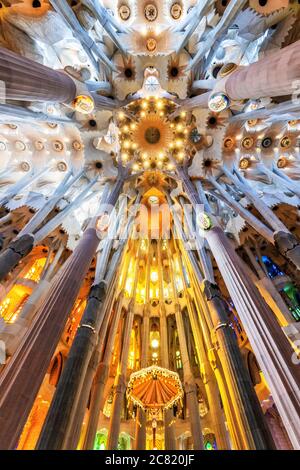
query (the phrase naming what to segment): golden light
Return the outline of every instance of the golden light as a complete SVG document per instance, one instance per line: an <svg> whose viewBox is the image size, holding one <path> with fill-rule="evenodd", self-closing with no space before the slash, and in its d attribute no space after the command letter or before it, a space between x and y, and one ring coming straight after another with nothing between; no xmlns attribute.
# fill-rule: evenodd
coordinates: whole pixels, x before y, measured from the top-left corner
<svg viewBox="0 0 300 470"><path fill-rule="evenodd" d="M148 169L150 166L150 162L148 161L144 161L143 165L145 169Z"/></svg>
<svg viewBox="0 0 300 470"><path fill-rule="evenodd" d="M130 296L132 291L133 285L133 279L131 277L127 277L125 285L125 290L127 295Z"/></svg>
<svg viewBox="0 0 300 470"><path fill-rule="evenodd" d="M143 101L141 105L143 109L147 109L148 105L147 101L145 101L147 100Z"/></svg>
<svg viewBox="0 0 300 470"><path fill-rule="evenodd" d="M152 282L155 283L158 281L158 275L157 271L153 270L152 272L151 270L151 274L150 277Z"/></svg>
<svg viewBox="0 0 300 470"><path fill-rule="evenodd" d="M185 111L181 111L180 116L183 118L187 117L186 116L186 112Z"/></svg>
<svg viewBox="0 0 300 470"><path fill-rule="evenodd" d="M146 117L146 113L147 112L143 111L142 110L141 115L142 118Z"/></svg>
<svg viewBox="0 0 300 470"><path fill-rule="evenodd" d="M158 339L152 339L151 343L151 347L154 349L158 348L159 347L159 343Z"/></svg>
<svg viewBox="0 0 300 470"><path fill-rule="evenodd" d="M122 120L125 118L125 113L123 112L119 112L118 115L119 119Z"/></svg>
<svg viewBox="0 0 300 470"><path fill-rule="evenodd" d="M145 160L149 157L148 156L147 152L143 152L142 155L141 154L143 160Z"/></svg>
<svg viewBox="0 0 300 470"><path fill-rule="evenodd" d="M156 105L158 109L162 109L164 105L162 101L160 100L158 100Z"/></svg>
<svg viewBox="0 0 300 470"><path fill-rule="evenodd" d="M124 148L129 149L130 147L130 141L129 140L125 140L123 144L124 146Z"/></svg>
<svg viewBox="0 0 300 470"><path fill-rule="evenodd" d="M158 357L158 353L154 352L152 354L152 358L155 359L159 358Z"/></svg>
<svg viewBox="0 0 300 470"><path fill-rule="evenodd" d="M130 125L130 129L133 130L137 129L136 128L136 124L135 123L131 123Z"/></svg>
<svg viewBox="0 0 300 470"><path fill-rule="evenodd" d="M159 161L160 160L164 159L164 155L165 156L163 152L159 152L158 157Z"/></svg>
<svg viewBox="0 0 300 470"><path fill-rule="evenodd" d="M183 128L183 125L179 123L176 127L176 129L178 132L182 132Z"/></svg>
<svg viewBox="0 0 300 470"><path fill-rule="evenodd" d="M125 131L125 133L129 132L129 128L126 124L122 129L124 133Z"/></svg>
<svg viewBox="0 0 300 470"><path fill-rule="evenodd" d="M171 163L170 162L167 166L167 169L170 171L174 169L174 165Z"/></svg>

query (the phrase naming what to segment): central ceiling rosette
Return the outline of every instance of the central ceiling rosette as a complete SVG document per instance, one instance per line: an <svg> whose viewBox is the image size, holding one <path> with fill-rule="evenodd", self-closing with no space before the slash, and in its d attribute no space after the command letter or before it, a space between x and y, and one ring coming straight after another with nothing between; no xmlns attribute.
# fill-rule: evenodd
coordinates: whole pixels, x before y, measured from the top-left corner
<svg viewBox="0 0 300 470"><path fill-rule="evenodd" d="M119 139L121 150L121 156L123 163L131 163L134 171L138 171L142 169L171 169L174 160L178 160L183 161L188 153L190 126L191 128L190 116L183 112L177 115L175 103L165 98L153 97L148 97L136 101L127 106L124 113L120 113L118 125L119 129Z"/></svg>

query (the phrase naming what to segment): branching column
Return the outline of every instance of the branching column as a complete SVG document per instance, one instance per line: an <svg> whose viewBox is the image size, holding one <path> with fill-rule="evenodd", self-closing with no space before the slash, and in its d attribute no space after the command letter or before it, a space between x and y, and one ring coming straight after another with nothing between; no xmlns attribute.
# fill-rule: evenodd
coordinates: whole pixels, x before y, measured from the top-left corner
<svg viewBox="0 0 300 470"><path fill-rule="evenodd" d="M95 282L90 291L85 311L82 318L70 351L65 368L60 379L45 423L39 441L37 449L63 449L72 439L70 435L72 427L72 423L78 402L82 393L83 384L91 358L97 344L99 332L103 320L104 312L104 302L107 290L107 286L105 281L100 274L100 279L95 276ZM107 267L108 258L105 250L98 259L97 271L105 274ZM106 246L111 247L111 238L106 238ZM121 214L120 213L113 223L116 224Z"/></svg>
<svg viewBox="0 0 300 470"><path fill-rule="evenodd" d="M228 95L232 100L255 99L268 96L279 96L291 94L295 91L295 82L300 79L299 65L300 57L300 41L297 41L283 49L277 50L273 53L269 54L256 62L246 67L242 67L231 74L226 82L225 88Z"/></svg>
<svg viewBox="0 0 300 470"><path fill-rule="evenodd" d="M255 393L249 374L245 367L233 330L230 326L223 299L217 286L211 281L205 280L204 283L205 288L204 293L210 313L217 342L218 348L218 354L224 371L230 394L233 398L232 404L241 433L243 449L267 449L273 447L272 439L267 427L262 413L260 404ZM185 171L178 169L184 181L187 192L193 204L200 206L202 202L194 186L188 177ZM208 235L212 232L208 230Z"/></svg>
<svg viewBox="0 0 300 470"><path fill-rule="evenodd" d="M67 319L99 243L96 227L97 219L92 221L90 225L86 230L80 242L53 282L47 297L38 311L35 319L30 329L25 336L14 356L6 367L0 378L0 443L2 449L13 449L16 445L48 366L64 328ZM123 184L123 179L117 181L106 203L114 206Z"/></svg>
<svg viewBox="0 0 300 470"><path fill-rule="evenodd" d="M290 343L282 331L274 315L259 294L258 290L247 275L240 260L220 227L216 226L207 232L206 236L213 254L233 302L237 310L254 352L269 385L272 395L295 450L300 448L300 368L291 361L293 352ZM221 324L220 329L224 331L226 327ZM216 297L213 292L210 294L212 299Z"/></svg>
<svg viewBox="0 0 300 470"><path fill-rule="evenodd" d="M21 56L4 48L0 48L0 79L5 85L5 89L1 88L0 94L1 100L5 99L23 101L32 101L69 103L76 97L76 86L73 80L69 76L64 73L57 71Z"/></svg>

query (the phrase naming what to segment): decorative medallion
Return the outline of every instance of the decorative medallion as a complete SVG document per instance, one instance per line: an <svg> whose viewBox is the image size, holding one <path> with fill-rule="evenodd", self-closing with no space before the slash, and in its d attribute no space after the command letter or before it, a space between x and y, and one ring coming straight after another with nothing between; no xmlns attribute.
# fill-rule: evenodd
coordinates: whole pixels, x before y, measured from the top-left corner
<svg viewBox="0 0 300 470"><path fill-rule="evenodd" d="M247 123L248 126L251 127L255 127L257 125L258 121L258 119L251 119L253 120L248 120Z"/></svg>
<svg viewBox="0 0 300 470"><path fill-rule="evenodd" d="M197 222L199 226L202 230L207 230L211 229L212 225L212 223L211 219L206 213L202 212L197 215Z"/></svg>
<svg viewBox="0 0 300 470"><path fill-rule="evenodd" d="M206 124L209 129L215 129L225 127L225 126L227 122L227 117L226 113L223 113L223 115L220 111L220 113L210 113L207 118Z"/></svg>
<svg viewBox="0 0 300 470"><path fill-rule="evenodd" d="M156 77L154 76L148 76L145 82L145 88L148 92L152 92L154 93L158 91L160 87L160 85Z"/></svg>
<svg viewBox="0 0 300 470"><path fill-rule="evenodd" d="M180 3L175 3L171 6L170 11L171 17L175 20L181 19L180 18L182 14L182 7Z"/></svg>
<svg viewBox="0 0 300 470"><path fill-rule="evenodd" d="M67 171L67 165L64 161L60 161L57 163L57 167L58 171L63 172Z"/></svg>
<svg viewBox="0 0 300 470"><path fill-rule="evenodd" d="M277 167L281 169L281 168L285 168L287 166L288 162L287 158L283 156L282 156L278 159L277 163Z"/></svg>
<svg viewBox="0 0 300 470"><path fill-rule="evenodd" d="M124 21L126 21L130 18L131 14L131 11L128 5L124 4L122 4L119 8L119 14L120 18Z"/></svg>
<svg viewBox="0 0 300 470"><path fill-rule="evenodd" d="M26 161L22 161L24 162L21 162L20 167L23 172L29 172L31 168L30 164Z"/></svg>
<svg viewBox="0 0 300 470"><path fill-rule="evenodd" d="M290 147L292 142L291 143L291 139L287 136L285 136L281 139L280 143L280 147L283 148L285 148L286 149Z"/></svg>
<svg viewBox="0 0 300 470"><path fill-rule="evenodd" d="M223 145L226 150L230 150L233 149L234 145L234 141L231 137L227 137L224 141Z"/></svg>
<svg viewBox="0 0 300 470"><path fill-rule="evenodd" d="M145 6L144 13L146 19L151 22L155 21L158 15L158 11L156 5L154 4L149 4Z"/></svg>
<svg viewBox="0 0 300 470"><path fill-rule="evenodd" d="M162 117L154 113L149 113L138 122L137 121L135 128L131 131L130 129L130 134L124 134L124 142L121 144L127 154L130 149L138 152L142 155L147 155L148 160L154 159L165 149L169 147L169 144L173 143L173 131L168 122Z"/></svg>
<svg viewBox="0 0 300 470"><path fill-rule="evenodd" d="M273 142L272 138L269 137L265 137L262 141L261 146L265 149L269 148L273 143Z"/></svg>
<svg viewBox="0 0 300 470"><path fill-rule="evenodd" d="M90 96L86 95L78 95L73 102L73 105L75 109L75 111L85 114L90 114L94 109L94 102L92 98Z"/></svg>
<svg viewBox="0 0 300 470"><path fill-rule="evenodd" d="M250 165L251 163L249 158L247 158L243 157L242 159L241 157L239 164L239 168L245 170L250 167Z"/></svg>
<svg viewBox="0 0 300 470"><path fill-rule="evenodd" d="M153 52L155 51L157 47L157 43L155 39L153 38L148 38L146 42L146 47L149 52Z"/></svg>
<svg viewBox="0 0 300 470"><path fill-rule="evenodd" d="M160 131L158 128L154 127L150 127L146 129L145 134L145 140L150 144L156 144L159 142L160 138Z"/></svg>
<svg viewBox="0 0 300 470"><path fill-rule="evenodd" d="M117 66L118 72L116 79L117 78L128 81L135 81L136 77L136 72L135 61L133 57L122 57L122 59L123 65L119 66Z"/></svg>
<svg viewBox="0 0 300 470"><path fill-rule="evenodd" d="M182 65L180 65L180 57L178 56L171 56L171 57L168 63L168 79L171 80L176 80L181 79L185 76L186 72L186 64Z"/></svg>
<svg viewBox="0 0 300 470"><path fill-rule="evenodd" d="M212 94L210 98L208 103L209 109L215 112L220 112L224 110L229 107L230 101L226 94L219 92L221 93L218 93Z"/></svg>
<svg viewBox="0 0 300 470"><path fill-rule="evenodd" d="M24 151L26 149L26 145L24 144L25 143L19 140L18 139L15 143L15 147L17 151Z"/></svg>
<svg viewBox="0 0 300 470"><path fill-rule="evenodd" d="M258 13L262 15L266 15L266 16L278 11L280 9L287 8L291 2L288 1L290 0L250 0L249 5L250 7Z"/></svg>
<svg viewBox="0 0 300 470"><path fill-rule="evenodd" d="M57 152L61 152L64 148L64 146L62 142L58 140L57 140L52 143L53 150Z"/></svg>
<svg viewBox="0 0 300 470"><path fill-rule="evenodd" d="M34 146L37 151L42 151L44 148L44 143L41 141L39 140L34 142Z"/></svg>
<svg viewBox="0 0 300 470"><path fill-rule="evenodd" d="M248 137L246 137L242 140L242 144L241 144L243 148L248 150L248 149L252 148L252 147L254 143L254 141L252 137L246 136Z"/></svg>
<svg viewBox="0 0 300 470"><path fill-rule="evenodd" d="M80 151L82 148L82 144L78 141L76 140L72 142L72 148L77 151Z"/></svg>

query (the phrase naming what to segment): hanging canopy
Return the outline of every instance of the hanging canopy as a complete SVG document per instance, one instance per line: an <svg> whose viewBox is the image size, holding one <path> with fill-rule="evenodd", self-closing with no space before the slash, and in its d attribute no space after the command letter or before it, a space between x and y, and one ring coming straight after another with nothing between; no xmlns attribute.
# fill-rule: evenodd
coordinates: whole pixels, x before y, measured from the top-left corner
<svg viewBox="0 0 300 470"><path fill-rule="evenodd" d="M144 409L153 409L157 408L164 409L172 407L177 401L183 397L183 390L179 376L177 373L171 371L154 365L131 374L128 386L127 393L128 398L132 400L136 405Z"/></svg>

